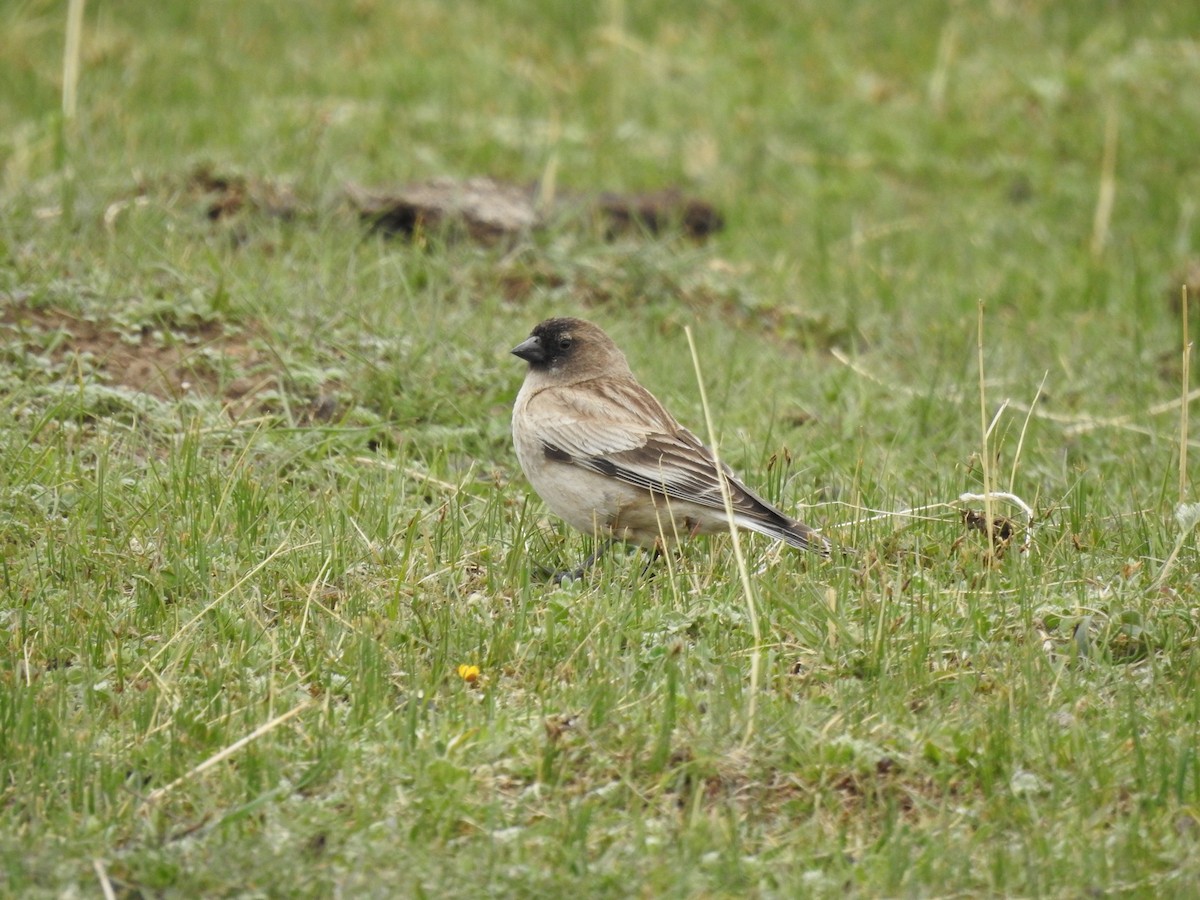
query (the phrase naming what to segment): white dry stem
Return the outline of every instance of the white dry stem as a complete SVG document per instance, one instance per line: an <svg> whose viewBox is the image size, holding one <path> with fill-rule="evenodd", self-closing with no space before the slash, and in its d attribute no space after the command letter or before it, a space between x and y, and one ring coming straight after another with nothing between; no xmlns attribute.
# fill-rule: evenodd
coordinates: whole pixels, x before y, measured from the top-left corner
<svg viewBox="0 0 1200 900"><path fill-rule="evenodd" d="M539 213L544 215L551 212L555 203L557 187L557 176L559 165L559 158L557 150L550 153L538 184L538 191L536 201L536 207ZM552 127L550 139L552 145L557 142L561 128L555 123Z"/></svg>
<svg viewBox="0 0 1200 900"><path fill-rule="evenodd" d="M848 528L872 522L895 518L918 519L925 521L942 521L942 517L921 515L932 510L955 508L954 502L940 502L917 507L909 507L898 510L886 510L859 506L835 500L831 505L847 506L859 512L870 513L870 515L834 524L829 529L834 530Z"/></svg>
<svg viewBox="0 0 1200 900"><path fill-rule="evenodd" d="M1186 500L1189 421L1188 387L1190 380L1190 360L1192 348L1189 333L1188 289L1186 284L1182 287L1181 308L1182 342L1181 388L1179 450L1179 504L1184 504Z"/></svg>
<svg viewBox="0 0 1200 900"><path fill-rule="evenodd" d="M1116 428L1153 437L1161 437L1160 433L1146 427L1133 424L1135 416L1129 415L1107 417L1084 414L1072 416L1040 410L1035 412L1036 417L1064 424L1064 436L1070 437L1107 427ZM1145 415L1156 416L1174 411L1181 405L1185 405L1200 399L1200 387L1187 393L1182 399L1177 397L1150 405L1145 411Z"/></svg>
<svg viewBox="0 0 1200 900"><path fill-rule="evenodd" d="M235 754L247 745L273 730L285 722L315 705L315 700L306 700L290 710L273 718L256 729L208 758L185 774L164 786L150 793L145 800L147 805L157 801L170 792Z"/></svg>
<svg viewBox="0 0 1200 900"><path fill-rule="evenodd" d="M738 529L735 523L732 496L719 457L717 440L703 379L697 350L690 327L685 326L685 332L688 342L698 386L710 447L726 513L735 557L750 621L755 650L751 656L750 697L743 746L747 745L753 733L755 720L762 651L762 640L756 599L748 568L741 547Z"/></svg>
<svg viewBox="0 0 1200 900"><path fill-rule="evenodd" d="M296 638L292 647L293 654L299 651L306 636L306 632L310 614L313 605L318 591L325 586L327 577L330 571L332 562L328 556L322 566L316 578L311 584L304 607Z"/></svg>
<svg viewBox="0 0 1200 900"><path fill-rule="evenodd" d="M1186 540L1200 522L1200 504L1180 504L1176 510L1175 517L1180 530L1173 548L1168 557L1164 562L1159 574L1152 587L1155 591L1161 588L1178 557Z"/></svg>
<svg viewBox="0 0 1200 900"><path fill-rule="evenodd" d="M994 548L994 519L992 505L993 488L989 442L991 427L988 422L986 412L986 396L984 354L984 304L981 298L977 306L977 354L979 389L979 405L981 428L981 466L983 479L985 512L985 521L989 552Z"/></svg>
<svg viewBox="0 0 1200 900"><path fill-rule="evenodd" d="M159 657L177 640L190 630L194 625L275 559L287 552L292 552L320 544L315 540L291 547L286 538L272 553L249 570L228 589L204 607L174 633L143 665L139 671L139 675L147 673Z"/></svg>
<svg viewBox="0 0 1200 900"><path fill-rule="evenodd" d="M410 466L401 466L386 460L362 456L352 457L352 461L360 464L384 468L390 471L398 471L412 479L444 491L455 493L462 490L462 485L457 485L441 480ZM467 484L474 470L473 463L463 479L462 484Z"/></svg>
<svg viewBox="0 0 1200 900"><path fill-rule="evenodd" d="M848 368L856 374L892 392L898 393L911 398L926 398L927 393L879 376L849 357L845 352L835 346L828 351L837 361ZM946 402L961 402L966 399L966 395L956 390L949 390L937 393L938 398Z"/></svg>
<svg viewBox="0 0 1200 900"><path fill-rule="evenodd" d="M935 68L930 80L928 92L929 101L935 113L940 116L944 113L946 96L949 79L949 72L957 51L958 29L955 20L951 19L946 22L941 30L937 47Z"/></svg>
<svg viewBox="0 0 1200 900"><path fill-rule="evenodd" d="M70 122L75 119L76 114L85 0L70 0L68 6L64 47L63 70L62 109L64 121Z"/></svg>
<svg viewBox="0 0 1200 900"><path fill-rule="evenodd" d="M1165 561L1152 587L1156 590L1160 589L1176 562L1186 540L1200 522L1200 504L1185 502L1187 490L1187 463L1189 420L1188 387L1190 379L1190 359L1192 347L1189 336L1188 288L1185 284L1182 289L1181 318L1183 347L1182 352L1181 399L1180 403L1178 487L1179 501L1174 514L1180 530L1171 552Z"/></svg>
<svg viewBox="0 0 1200 900"><path fill-rule="evenodd" d="M94 870L98 878L103 896L107 900L116 900L116 894L110 878L107 872L107 868L104 860L97 858L93 858L92 862Z"/></svg>
<svg viewBox="0 0 1200 900"><path fill-rule="evenodd" d="M933 510L956 509L960 503L995 501L1007 502L1019 508L1024 515L1026 530L1020 546L1020 552L1025 553L1031 548L1035 525L1035 513L1031 506L1020 497L1012 492L991 492L990 495L971 493L963 493L954 501L948 501L897 510L885 510L857 507L852 508L871 515L835 524L830 529L835 531L881 520L902 518L910 520L943 521L943 517L923 515Z"/></svg>
<svg viewBox="0 0 1200 900"><path fill-rule="evenodd" d="M1108 417L1086 413L1070 414L1059 413L1011 399L1006 401L1012 409L1031 414L1033 418L1054 423L1063 427L1063 435L1068 437L1104 428L1112 428L1160 439L1164 439L1164 433L1135 423L1135 415ZM835 359L856 374L889 391L913 398L924 398L927 394L913 388L884 379L850 358L841 350L834 348L830 352ZM1157 416L1176 411L1182 402L1190 403L1200 399L1200 387L1189 392L1183 400L1178 397L1152 404L1137 415ZM957 390L939 393L938 398L947 403L960 403L965 399ZM1200 441L1189 439L1189 446L1200 447Z"/></svg>
<svg viewBox="0 0 1200 900"><path fill-rule="evenodd" d="M1044 376L1027 411L1023 422L1014 456L1009 485L1009 492L1014 491L1018 467L1033 410L1037 405L1038 401L1042 394L1049 372L1047 371Z"/></svg>
<svg viewBox="0 0 1200 900"><path fill-rule="evenodd" d="M1117 154L1118 132L1118 118L1115 107L1109 107L1105 124L1103 152L1097 202L1094 214L1090 249L1093 259L1099 259L1107 243L1116 190L1116 178L1115 174Z"/></svg>

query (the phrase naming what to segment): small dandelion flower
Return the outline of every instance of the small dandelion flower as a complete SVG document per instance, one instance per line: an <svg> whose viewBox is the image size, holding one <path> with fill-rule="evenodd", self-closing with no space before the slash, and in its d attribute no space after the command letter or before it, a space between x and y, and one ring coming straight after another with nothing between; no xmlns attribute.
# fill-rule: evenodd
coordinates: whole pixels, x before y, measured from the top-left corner
<svg viewBox="0 0 1200 900"><path fill-rule="evenodd" d="M470 684L475 684L478 680L481 674L479 666L474 665L462 664L457 667L457 673L461 679Z"/></svg>

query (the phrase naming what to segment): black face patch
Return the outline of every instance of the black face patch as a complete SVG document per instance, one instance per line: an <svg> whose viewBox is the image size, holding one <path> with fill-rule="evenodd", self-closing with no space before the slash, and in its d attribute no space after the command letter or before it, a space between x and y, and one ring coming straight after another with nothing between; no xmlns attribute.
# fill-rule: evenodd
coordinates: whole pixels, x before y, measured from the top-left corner
<svg viewBox="0 0 1200 900"><path fill-rule="evenodd" d="M576 354L581 335L587 335L590 326L582 320L566 317L559 317L545 320L536 326L528 338L512 350L513 354L529 362L531 368L540 370L556 368Z"/></svg>
<svg viewBox="0 0 1200 900"><path fill-rule="evenodd" d="M532 332L532 337L537 338L542 356L541 364L547 366L553 366L569 357L575 343L572 326L569 322L559 319L550 319L538 325Z"/></svg>

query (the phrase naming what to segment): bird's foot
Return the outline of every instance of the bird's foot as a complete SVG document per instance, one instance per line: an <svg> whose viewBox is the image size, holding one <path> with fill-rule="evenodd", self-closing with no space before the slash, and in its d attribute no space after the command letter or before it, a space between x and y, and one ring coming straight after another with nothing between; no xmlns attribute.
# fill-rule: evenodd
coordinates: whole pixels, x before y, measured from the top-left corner
<svg viewBox="0 0 1200 900"><path fill-rule="evenodd" d="M564 582L569 583L576 581L581 580L587 571L587 567L581 566L573 570L565 570L556 572L552 574L550 580L553 585L558 586L562 585Z"/></svg>
<svg viewBox="0 0 1200 900"><path fill-rule="evenodd" d="M602 558L615 541L607 540L598 547L596 551L587 557L579 567L573 570L556 571L544 569L542 571L549 576L549 580L553 585L558 586L565 582L578 581Z"/></svg>

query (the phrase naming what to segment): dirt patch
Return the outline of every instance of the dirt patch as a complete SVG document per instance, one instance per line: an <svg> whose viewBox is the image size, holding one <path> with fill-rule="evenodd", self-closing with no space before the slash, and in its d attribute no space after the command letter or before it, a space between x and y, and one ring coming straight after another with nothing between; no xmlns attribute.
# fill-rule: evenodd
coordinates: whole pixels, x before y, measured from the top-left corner
<svg viewBox="0 0 1200 900"><path fill-rule="evenodd" d="M610 239L622 234L643 232L655 235L678 231L695 240L702 240L724 229L724 217L716 207L704 200L686 196L677 187L641 194L600 194L596 208L606 223L606 232Z"/></svg>
<svg viewBox="0 0 1200 900"><path fill-rule="evenodd" d="M537 208L534 192L530 189L485 178L463 180L439 179L411 185L392 191L349 185L346 190L352 204L373 230L386 234L408 237L424 233L463 234L478 242L491 243L505 236L526 233L541 224L542 217Z"/></svg>
<svg viewBox="0 0 1200 900"><path fill-rule="evenodd" d="M283 183L264 179L258 179L238 174L220 174L207 165L200 165L192 171L185 182L185 192L203 202L208 218L214 221L230 217L245 209L264 213L277 218L291 219L303 211L301 204L291 187Z"/></svg>
<svg viewBox="0 0 1200 900"><path fill-rule="evenodd" d="M990 530L994 548L998 552L1003 552L1009 545L1018 528L1017 524L1013 520L1003 516L997 516L993 518L991 528L989 529L985 513L970 509L964 509L961 513L963 521L968 530L973 530L987 535Z"/></svg>
<svg viewBox="0 0 1200 900"><path fill-rule="evenodd" d="M106 206L103 218L105 226L111 231L126 210L151 204L153 196L168 196L172 202L181 199L200 210L205 218L213 222L241 223L250 213L283 220L291 220L310 214L312 209L301 200L293 187L284 181L216 170L210 164L201 164L180 174L139 179L132 192L116 198Z"/></svg>
<svg viewBox="0 0 1200 900"><path fill-rule="evenodd" d="M105 383L163 399L178 399L187 395L220 397L241 411L252 405L255 397L278 383L270 368L268 354L254 345L254 328L231 329L217 320L192 320L124 327L110 320L87 318L54 308L42 309L11 298L0 307L0 342L8 346L20 345L30 353L46 358L53 365L99 373Z"/></svg>
<svg viewBox="0 0 1200 900"><path fill-rule="evenodd" d="M551 227L596 227L607 241L622 237L681 235L700 242L724 229L725 217L712 202L687 194L676 185L645 192L546 191L537 183L521 184L483 176L463 179L436 178L400 186L366 186L347 182L341 190L350 207L372 230L390 236L413 238L436 235L490 244ZM219 169L203 162L184 173L139 183L135 198L121 198L109 205L104 218L109 226L126 207L145 202L146 195L163 188L196 204L212 222L240 221L248 212L289 221L310 214L313 210L287 181Z"/></svg>
<svg viewBox="0 0 1200 900"><path fill-rule="evenodd" d="M564 220L598 221L605 236L610 240L622 235L662 235L676 233L701 241L723 228L725 218L710 202L685 195L678 187L647 193L603 193L596 195L568 193L547 201L537 185L519 185L484 177L461 180L441 178L393 189L368 188L352 184L345 189L351 204L374 231L408 238L430 232L462 236L485 243L522 235Z"/></svg>

